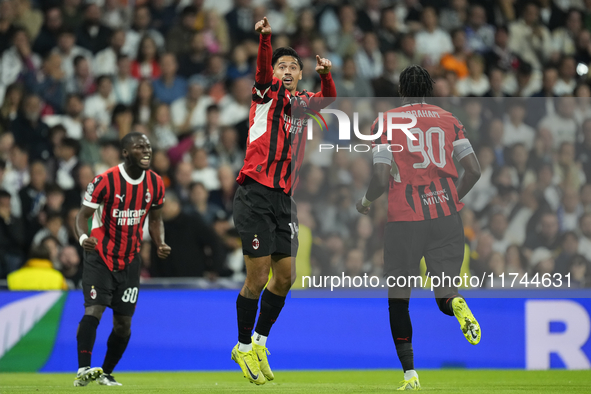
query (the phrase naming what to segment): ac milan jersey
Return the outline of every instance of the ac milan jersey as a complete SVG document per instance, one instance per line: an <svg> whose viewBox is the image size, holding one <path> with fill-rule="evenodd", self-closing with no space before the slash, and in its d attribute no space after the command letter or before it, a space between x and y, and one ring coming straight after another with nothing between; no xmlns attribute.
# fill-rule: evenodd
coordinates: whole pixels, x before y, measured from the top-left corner
<svg viewBox="0 0 591 394"><path fill-rule="evenodd" d="M448 216L461 210L464 204L460 202L455 185L458 175L453 159L454 146L462 143L467 143L464 126L454 115L434 105L424 104L409 104L384 113L384 124L382 136L373 142L374 153L379 149L392 151L392 170L390 180L388 198L388 221L419 221ZM417 122L414 128L409 130L418 140L412 141L402 130L392 130L392 140L388 141L386 130L386 121L388 112L409 112L416 116ZM372 127L372 133L378 122L376 119Z"/></svg>
<svg viewBox="0 0 591 394"><path fill-rule="evenodd" d="M140 249L140 244L143 237L143 228L147 215L151 209L157 209L161 207L164 201L165 190L163 180L153 170L144 171L140 178L134 180L125 172L124 165L121 164L110 169L98 176L89 184L82 204L96 210L92 222L91 236L98 239L97 251L111 270L122 270L131 262Z"/></svg>
<svg viewBox="0 0 591 394"><path fill-rule="evenodd" d="M237 178L237 183L242 184L247 176L265 186L272 188L280 188L287 194L291 194L295 188L303 158L307 136L304 116L296 116L306 111L296 111L296 106L309 107L311 98L336 97L336 89L330 74L321 74L321 92L311 93L304 91L291 94L285 87L280 79L273 77L271 35L260 35L260 39L255 82L252 92L252 101L249 116L249 132L244 165ZM316 111L330 104L333 100L315 100L313 106Z"/></svg>

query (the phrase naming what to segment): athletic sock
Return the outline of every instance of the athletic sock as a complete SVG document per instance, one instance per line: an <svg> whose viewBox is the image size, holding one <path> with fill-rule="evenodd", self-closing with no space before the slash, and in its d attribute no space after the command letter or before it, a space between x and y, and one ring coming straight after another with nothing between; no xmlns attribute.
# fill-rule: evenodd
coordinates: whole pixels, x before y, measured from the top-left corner
<svg viewBox="0 0 591 394"><path fill-rule="evenodd" d="M261 298L261 310L255 331L257 333L263 336L268 337L271 328L276 321L285 303L286 297L277 295L265 288Z"/></svg>
<svg viewBox="0 0 591 394"><path fill-rule="evenodd" d="M414 358L412 346L412 326L408 306L409 308L409 301L405 299L397 299L391 298L389 301L389 312L391 331L399 359L402 365L403 371L414 370Z"/></svg>
<svg viewBox="0 0 591 394"><path fill-rule="evenodd" d="M260 346L266 347L266 342L268 337L261 334L256 331L255 332L253 337L254 339L254 343Z"/></svg>
<svg viewBox="0 0 591 394"><path fill-rule="evenodd" d="M116 334L114 330L113 330L110 335L107 342L107 350L103 364L102 369L105 374L111 374L123 355L129 342L130 336L131 334L125 337L122 337Z"/></svg>
<svg viewBox="0 0 591 394"><path fill-rule="evenodd" d="M461 297L460 295L456 294L450 294L442 298L438 298L437 301L440 310L445 314L450 316L454 316L454 314L452 304L452 300L457 297Z"/></svg>
<svg viewBox="0 0 591 394"><path fill-rule="evenodd" d="M258 299L249 299L239 294L236 303L238 326L238 338L239 344L250 346L250 351L252 348L251 342L252 331L254 327L258 305ZM240 350L240 345L239 348L240 352L245 350Z"/></svg>
<svg viewBox="0 0 591 394"><path fill-rule="evenodd" d="M79 324L77 336L78 363L80 368L90 367L92 352L96 337L96 331L99 324L99 319L90 315L84 315Z"/></svg>

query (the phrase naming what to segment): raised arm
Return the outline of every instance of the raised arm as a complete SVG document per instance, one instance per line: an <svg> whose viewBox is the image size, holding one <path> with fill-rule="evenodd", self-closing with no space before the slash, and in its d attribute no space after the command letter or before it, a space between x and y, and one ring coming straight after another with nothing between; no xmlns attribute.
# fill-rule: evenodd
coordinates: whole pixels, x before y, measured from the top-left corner
<svg viewBox="0 0 591 394"><path fill-rule="evenodd" d="M273 75L272 60L271 31L271 27L266 17L264 19L256 23L255 27L255 31L259 33L260 37L257 60L257 68L255 78L256 84L260 86L269 84L272 80Z"/></svg>

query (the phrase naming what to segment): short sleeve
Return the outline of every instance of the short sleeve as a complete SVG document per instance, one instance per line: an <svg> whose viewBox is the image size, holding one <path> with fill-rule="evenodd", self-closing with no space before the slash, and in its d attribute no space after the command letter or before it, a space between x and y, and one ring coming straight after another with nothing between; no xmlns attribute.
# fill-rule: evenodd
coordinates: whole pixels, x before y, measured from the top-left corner
<svg viewBox="0 0 591 394"><path fill-rule="evenodd" d="M106 196L107 190L107 180L105 176L101 175L94 178L93 182L89 183L86 190L83 201L83 205L87 206L91 208L96 209L104 202Z"/></svg>
<svg viewBox="0 0 591 394"><path fill-rule="evenodd" d="M457 141L463 139L467 139L466 132L465 128L461 121L454 115L453 118L453 126L455 135L454 137L454 141Z"/></svg>
<svg viewBox="0 0 591 394"><path fill-rule="evenodd" d="M165 190L164 183L161 177L157 176L157 182L156 186L155 197L152 203L151 209L160 209L164 203L165 199Z"/></svg>

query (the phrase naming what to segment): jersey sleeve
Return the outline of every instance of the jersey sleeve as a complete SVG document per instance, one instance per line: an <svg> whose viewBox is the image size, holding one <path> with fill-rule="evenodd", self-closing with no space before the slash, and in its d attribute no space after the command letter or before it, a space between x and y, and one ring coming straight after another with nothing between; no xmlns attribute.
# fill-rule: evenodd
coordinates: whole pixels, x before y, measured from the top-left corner
<svg viewBox="0 0 591 394"><path fill-rule="evenodd" d="M96 209L105 201L107 194L107 180L105 176L99 175L92 182L88 184L83 201L83 205L87 206L91 208Z"/></svg>
<svg viewBox="0 0 591 394"><path fill-rule="evenodd" d="M163 206L165 199L165 190L164 183L161 177L158 176L157 179L156 189L154 193L155 198L154 199L152 203L151 209L155 209L153 210L159 209Z"/></svg>

